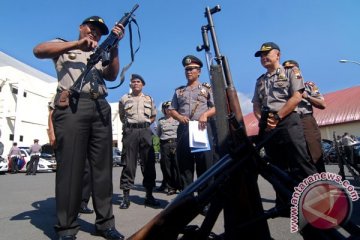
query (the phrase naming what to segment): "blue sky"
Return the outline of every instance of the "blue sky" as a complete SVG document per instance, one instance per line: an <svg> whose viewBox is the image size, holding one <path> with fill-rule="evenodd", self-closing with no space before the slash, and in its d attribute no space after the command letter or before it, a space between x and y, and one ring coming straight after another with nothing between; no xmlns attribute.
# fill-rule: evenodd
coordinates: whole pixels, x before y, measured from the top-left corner
<svg viewBox="0 0 360 240"><path fill-rule="evenodd" d="M142 0L136 1L126 0L65 0L61 1L37 0L28 1L13 0L0 2L1 30L0 50L9 55L37 69L55 77L55 71L51 60L37 60L32 53L33 47L38 43L58 37L75 41L78 37L78 28L83 19L92 15L100 15L110 27L137 3L141 6L134 12L140 28L142 40L141 47L131 68L127 73L127 81L120 87L111 91L108 98L109 102L117 102L122 95L128 92L128 78L131 73L137 73L143 76L146 82L144 92L152 96L158 107L163 101L171 100L175 88L186 83L181 61L184 56L190 54L198 56L205 62L204 52L196 52L196 46L202 44L201 27L207 23L204 14L205 8L220 5L222 10L213 16L220 52L228 58L233 79L237 90L240 94L243 113L251 112L250 98L252 97L255 81L265 71L258 59L253 56L263 42L274 41L280 46L282 54L281 60L294 59L299 62L305 80L310 80L317 83L322 93L327 93L359 85L360 65L352 63L338 63L341 58L360 62L360 20L359 16L360 0L274 0L270 1L258 0L206 0ZM122 67L130 61L129 33L120 43L120 54ZM207 70L205 67L200 78L202 82L210 82ZM138 44L135 36L134 45ZM107 85L114 86L114 82Z"/></svg>

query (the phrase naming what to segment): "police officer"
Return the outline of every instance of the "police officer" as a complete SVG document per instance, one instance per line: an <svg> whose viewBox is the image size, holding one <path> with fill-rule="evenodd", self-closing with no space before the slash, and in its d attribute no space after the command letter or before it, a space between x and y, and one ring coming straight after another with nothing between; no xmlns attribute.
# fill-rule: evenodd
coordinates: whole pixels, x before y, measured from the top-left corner
<svg viewBox="0 0 360 240"><path fill-rule="evenodd" d="M92 170L92 187L93 199L96 215L95 227L97 234L107 239L124 239L123 235L116 230L112 206L112 137L111 108L105 98L107 94L105 80L114 81L119 73L119 59L117 45L110 50L109 65L103 66L100 60L89 72L85 77L79 95L67 97L69 90L75 81L79 78L86 68L88 59L98 45L102 35L107 35L109 30L101 17L94 16L84 19L79 28L79 39L74 41L68 41L57 39L47 42L41 43L34 48L34 55L39 58L49 58L53 60L56 68L58 79L57 95L55 99L55 108L51 114L53 126L57 144L55 149L57 161L56 184L56 205L58 222L55 227L60 239L75 239L80 226L76 221L80 207L85 163L87 158ZM123 26L115 25L111 30L120 40L123 36Z"/></svg>
<svg viewBox="0 0 360 240"><path fill-rule="evenodd" d="M41 147L38 142L40 141L38 139L34 139L34 144L30 146L30 150L29 148L30 154L30 161L28 166L26 175L36 175L36 173L40 156L41 152Z"/></svg>
<svg viewBox="0 0 360 240"><path fill-rule="evenodd" d="M156 108L153 98L143 93L142 90L145 83L144 79L139 74L132 74L130 82L131 93L123 95L119 102L119 112L120 118L123 124L123 156L125 159L126 164L123 168L120 180L120 189L122 189L124 194L123 199L120 205L120 209L125 209L129 208L130 202L129 196L130 190L134 184L136 169L139 156L142 162L141 168L143 176L143 185L146 190L146 196L144 204L155 208L161 204L154 198L152 193L155 186L156 175L155 164L155 155L152 140L152 132L149 125L155 120L156 114Z"/></svg>
<svg viewBox="0 0 360 240"><path fill-rule="evenodd" d="M323 159L323 151L321 141L321 133L318 125L313 115L313 107L320 109L326 109L326 104L323 95L319 91L319 89L315 83L310 81L304 82L305 89L302 94L302 98L299 104L297 109L300 116L304 131L306 144L307 144L308 151L311 158L316 167L319 172L325 172L325 165ZM295 67L299 68L299 64L294 60L286 60L282 65L286 68L291 68Z"/></svg>
<svg viewBox="0 0 360 240"><path fill-rule="evenodd" d="M264 147L266 153L270 158L273 163L293 177L294 180L300 182L309 175L316 173L317 171L307 152L302 125L299 116L296 111L297 107L301 100L304 89L304 83L300 72L298 68L285 69L280 63L280 49L278 45L272 42L267 42L261 45L260 50L255 53L255 57L260 57L261 65L268 70L257 79L253 99L252 97L254 115L259 120L260 134L267 140ZM289 216L290 210L283 206L289 206L289 202L277 193L275 209L279 209L281 216ZM290 183L288 187L294 187ZM270 133L270 138L267 138Z"/></svg>
<svg viewBox="0 0 360 240"><path fill-rule="evenodd" d="M199 78L203 64L199 58L189 55L183 58L182 63L184 67L187 84L176 89L170 107L172 117L180 122L177 132L177 138L178 142L177 147L177 156L182 186L183 189L193 182L195 166L196 164L196 172L198 177L204 173L209 168L213 165L213 138L211 126L208 120L215 115L215 110L211 86L207 83L201 83ZM211 150L192 153L189 144L189 122L194 120L198 121L199 129L208 131L208 136Z"/></svg>
<svg viewBox="0 0 360 240"><path fill-rule="evenodd" d="M180 189L179 180L179 171L176 156L177 134L177 130L179 122L170 116L170 112L169 108L171 104L171 101L167 101L162 104L162 111L165 116L158 120L157 134L160 139L160 145L161 157L160 162L161 168L163 175L163 180L164 184L167 189L167 194L172 195L176 193L177 189Z"/></svg>
<svg viewBox="0 0 360 240"><path fill-rule="evenodd" d="M18 166L18 160L21 156L21 151L19 147L18 147L16 142L14 142L12 147L11 148L9 152L8 157L11 163L11 172L12 174L16 174L19 171Z"/></svg>

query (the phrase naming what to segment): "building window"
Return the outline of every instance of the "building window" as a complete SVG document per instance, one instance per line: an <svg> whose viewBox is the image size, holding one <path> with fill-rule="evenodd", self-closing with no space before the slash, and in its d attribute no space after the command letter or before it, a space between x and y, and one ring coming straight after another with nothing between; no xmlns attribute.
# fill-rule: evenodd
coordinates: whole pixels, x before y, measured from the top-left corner
<svg viewBox="0 0 360 240"><path fill-rule="evenodd" d="M20 135L19 140L21 142L23 142L23 137L24 136Z"/></svg>
<svg viewBox="0 0 360 240"><path fill-rule="evenodd" d="M27 92L24 92L23 94L23 98L24 96L26 99L27 95Z"/></svg>
<svg viewBox="0 0 360 240"><path fill-rule="evenodd" d="M12 134L10 134L9 139L11 141L15 140L14 139L14 135Z"/></svg>
<svg viewBox="0 0 360 240"><path fill-rule="evenodd" d="M12 88L12 93L14 94L18 94L18 89L16 88Z"/></svg>

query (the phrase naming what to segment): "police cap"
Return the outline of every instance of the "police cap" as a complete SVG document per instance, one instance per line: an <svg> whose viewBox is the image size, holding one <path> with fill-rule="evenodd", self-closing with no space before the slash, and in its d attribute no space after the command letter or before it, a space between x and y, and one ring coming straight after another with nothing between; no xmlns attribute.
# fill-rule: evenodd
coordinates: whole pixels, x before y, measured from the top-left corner
<svg viewBox="0 0 360 240"><path fill-rule="evenodd" d="M282 65L286 68L290 68L296 66L298 69L299 67L299 65L297 61L293 60L287 60L285 61L284 61Z"/></svg>
<svg viewBox="0 0 360 240"><path fill-rule="evenodd" d="M162 109L166 109L167 108L171 105L171 101L167 101L162 104Z"/></svg>
<svg viewBox="0 0 360 240"><path fill-rule="evenodd" d="M138 74L132 74L131 77L130 81L132 81L134 79L139 79L142 83L145 87L145 82L143 78L141 78L143 77Z"/></svg>
<svg viewBox="0 0 360 240"><path fill-rule="evenodd" d="M188 67L196 66L201 68L203 65L202 61L198 58L192 55L188 55L183 58L182 63L185 68Z"/></svg>
<svg viewBox="0 0 360 240"><path fill-rule="evenodd" d="M276 49L280 51L280 49L278 45L272 42L265 42L267 43L263 43L260 49L260 50L255 53L255 57L260 57L261 53L266 52L268 52L273 49Z"/></svg>
<svg viewBox="0 0 360 240"><path fill-rule="evenodd" d="M107 35L109 32L108 28L105 23L103 19L101 17L97 16L92 16L87 18L81 23L83 24L90 23L96 26L100 29L102 35Z"/></svg>

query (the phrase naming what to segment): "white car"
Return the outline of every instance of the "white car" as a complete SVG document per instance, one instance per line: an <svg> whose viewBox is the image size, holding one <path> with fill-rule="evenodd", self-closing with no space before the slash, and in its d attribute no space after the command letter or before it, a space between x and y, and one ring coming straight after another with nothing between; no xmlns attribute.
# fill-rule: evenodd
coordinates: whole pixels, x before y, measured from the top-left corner
<svg viewBox="0 0 360 240"><path fill-rule="evenodd" d="M3 159L0 155L0 174L3 174L7 172L8 170L8 162L4 157Z"/></svg>
<svg viewBox="0 0 360 240"><path fill-rule="evenodd" d="M26 172L30 160L30 156L28 152L28 150L29 148L24 147L20 147L21 153L21 157L18 161L18 168L20 172ZM40 157L37 169L38 172L43 172L56 171L56 160L48 160L41 158ZM11 162L8 167L9 171L11 168Z"/></svg>

